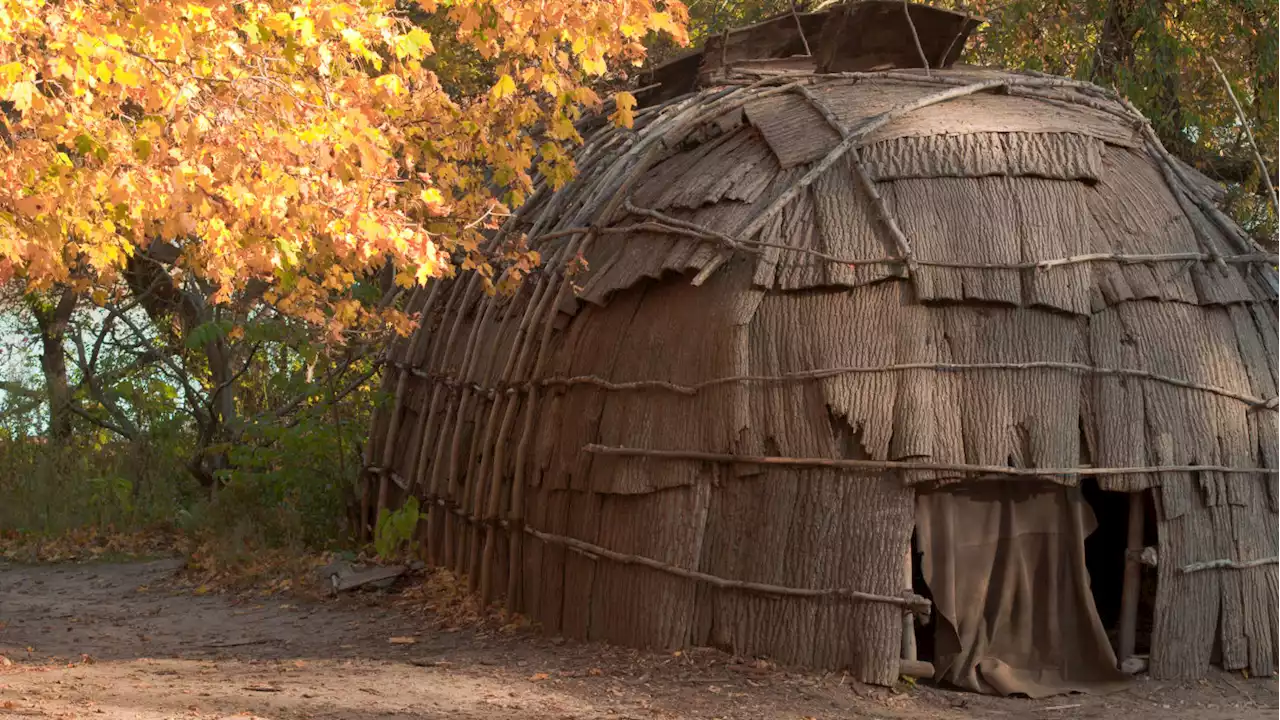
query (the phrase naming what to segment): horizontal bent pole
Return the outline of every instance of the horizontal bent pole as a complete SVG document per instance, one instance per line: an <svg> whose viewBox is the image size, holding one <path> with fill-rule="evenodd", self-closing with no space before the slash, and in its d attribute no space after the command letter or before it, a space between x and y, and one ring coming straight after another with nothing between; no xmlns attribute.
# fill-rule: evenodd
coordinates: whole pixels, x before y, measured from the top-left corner
<svg viewBox="0 0 1280 720"><path fill-rule="evenodd" d="M932 678L936 672L932 663L908 658L899 659L899 667L898 671L901 676L917 678Z"/></svg>
<svg viewBox="0 0 1280 720"><path fill-rule="evenodd" d="M795 588L755 582L728 579L676 566L646 557L621 553L573 538L545 533L526 526L524 532L545 542L566 547L590 557L603 558L625 564L636 564L669 574L701 582L718 588L739 590L777 596L811 598L834 598L858 600L903 606L912 612L924 615L929 614L932 604L928 599L909 593L899 596L881 595L844 588L822 589Z"/></svg>
<svg viewBox="0 0 1280 720"><path fill-rule="evenodd" d="M1008 80L998 79L984 81L940 91L890 109L864 121L854 128L850 128L843 140L797 181L782 192L740 232L742 237L749 238L759 231L779 212L801 192L825 173L844 155L858 146L867 135L900 117L920 109L958 98L981 92L1003 88ZM709 262L692 281L693 286L701 286L727 258L723 252Z"/></svg>
<svg viewBox="0 0 1280 720"><path fill-rule="evenodd" d="M874 602L901 606L911 613L926 617L931 614L932 604L928 599L910 592L897 596L876 594L845 588L815 589L789 587L757 582L729 579L676 566L647 557L622 553L574 538L543 532L523 524L519 529L545 543L561 546L591 559L603 559L620 563L639 565L672 575L704 583L715 587L775 596ZM441 507L464 522L498 527L514 531L521 521L512 522L498 518L482 518L469 514L465 508L452 504L444 498L429 498L423 502Z"/></svg>
<svg viewBox="0 0 1280 720"><path fill-rule="evenodd" d="M1280 557L1272 556L1248 561L1236 561L1224 559L1189 564L1180 568L1181 573L1190 573L1213 569L1246 569L1280 563Z"/></svg>
<svg viewBox="0 0 1280 720"><path fill-rule="evenodd" d="M596 454L674 460L687 460L816 468L835 468L873 470L928 470L1039 477L1049 475L1095 476L1173 472L1213 472L1237 474L1278 475L1280 471L1274 468L1241 468L1224 466L1192 465L1124 467L1019 468L957 463L934 463L930 462L861 460L834 458L803 458L772 456L749 456L686 450L669 450L608 446L590 444L583 447L583 451Z"/></svg>
<svg viewBox="0 0 1280 720"><path fill-rule="evenodd" d="M1026 370L1050 369L1096 375L1110 375L1150 380L1188 389L1203 391L1240 401L1258 409L1277 410L1277 397L1266 400L1221 388L1132 368L1108 368L1075 363L1051 361L1033 361L1020 363L907 363L879 366L862 366L827 368L794 372L776 376L742 375L714 378L691 385L682 385L662 380L644 380L615 383L596 376L551 377L539 380L536 384L543 387L589 385L612 391L655 389L691 396L709 387L726 384L749 383L777 383L824 379L850 374L928 370L947 371ZM471 389L484 393L504 392L510 394L529 391L532 383L500 384L488 387L476 385ZM457 384L450 376L428 373L404 363L390 363L423 380L442 380L446 385Z"/></svg>

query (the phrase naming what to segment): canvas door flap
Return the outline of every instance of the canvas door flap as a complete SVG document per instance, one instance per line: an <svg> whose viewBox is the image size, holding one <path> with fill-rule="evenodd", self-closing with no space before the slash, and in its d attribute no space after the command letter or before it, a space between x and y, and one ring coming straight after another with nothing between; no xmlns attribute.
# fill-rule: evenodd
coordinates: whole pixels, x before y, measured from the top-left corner
<svg viewBox="0 0 1280 720"><path fill-rule="evenodd" d="M1116 669L1116 660L1093 603L1082 541L1095 528L1095 520L1079 489L1048 483L994 481L917 495L917 539L923 555L922 569L935 603L935 678L969 690L991 694L1041 697L1068 692L1107 692L1122 689L1127 678Z"/></svg>

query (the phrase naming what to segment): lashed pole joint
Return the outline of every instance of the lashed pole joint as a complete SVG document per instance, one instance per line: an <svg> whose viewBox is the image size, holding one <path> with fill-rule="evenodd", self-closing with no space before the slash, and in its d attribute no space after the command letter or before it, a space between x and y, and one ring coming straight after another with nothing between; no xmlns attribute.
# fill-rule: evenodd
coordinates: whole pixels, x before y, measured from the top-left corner
<svg viewBox="0 0 1280 720"><path fill-rule="evenodd" d="M852 129L848 129L844 139L797 181L781 193L741 231L740 237L748 239L755 235L800 193L819 178L847 153L856 148L863 138L898 118L920 109L984 91L1006 88L1009 83L1008 79L995 79L946 89L895 107L871 118ZM728 258L730 253L722 253L706 265L691 282L694 286L701 286Z"/></svg>
<svg viewBox="0 0 1280 720"><path fill-rule="evenodd" d="M858 183L867 194L880 220L892 238L902 259L906 263L908 277L914 275L918 268L915 261L911 243L893 216L862 161L859 148L854 148L851 153L851 164ZM803 99L817 111L832 128L836 130L843 140L848 140L851 134L849 130L821 100L805 85L798 85L796 89Z"/></svg>

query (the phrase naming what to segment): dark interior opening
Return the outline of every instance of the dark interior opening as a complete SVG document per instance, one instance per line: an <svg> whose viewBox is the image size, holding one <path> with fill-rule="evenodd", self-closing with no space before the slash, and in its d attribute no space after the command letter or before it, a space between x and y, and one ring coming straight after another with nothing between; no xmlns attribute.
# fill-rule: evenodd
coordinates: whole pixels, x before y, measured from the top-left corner
<svg viewBox="0 0 1280 720"><path fill-rule="evenodd" d="M930 617L926 625L919 616L914 616L917 659L931 663L935 658L934 625L936 618ZM911 538L912 566L912 589L914 593L928 599L932 602L933 598L923 575L922 564L923 554L918 550L916 537L914 530Z"/></svg>
<svg viewBox="0 0 1280 720"><path fill-rule="evenodd" d="M1118 650L1118 632L1120 621L1128 530L1130 493L1103 491L1094 478L1083 478L1080 485L1083 497L1091 506L1098 526L1085 540L1085 563L1090 576L1090 585L1097 612L1114 650ZM1156 577L1154 569L1144 565L1141 569L1135 644L1135 655L1149 654ZM1150 492L1143 492L1144 506L1144 530L1143 547L1157 545L1156 518Z"/></svg>

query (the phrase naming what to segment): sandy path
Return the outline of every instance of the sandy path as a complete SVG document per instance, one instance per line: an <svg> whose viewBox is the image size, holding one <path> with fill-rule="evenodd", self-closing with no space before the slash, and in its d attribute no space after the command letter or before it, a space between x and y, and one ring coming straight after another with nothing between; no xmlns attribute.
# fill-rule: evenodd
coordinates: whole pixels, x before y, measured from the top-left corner
<svg viewBox="0 0 1280 720"><path fill-rule="evenodd" d="M496 631L428 631L426 622L375 600L355 598L321 603L192 595L170 585L176 562L0 567L0 653L13 664L0 664L0 718L92 718L100 720L250 717L271 719L490 718L565 720L572 718L856 718L952 720L1002 717L1065 720L1089 718L1247 720L1276 717L1277 686L1274 679L1249 681L1220 674L1212 681L1179 685L1139 679L1129 691L1105 697L1068 696L1037 701L991 698L922 687L903 691L857 686L836 674L803 674L764 668L716 652L650 653ZM392 638L413 637L413 644L391 643Z"/></svg>

